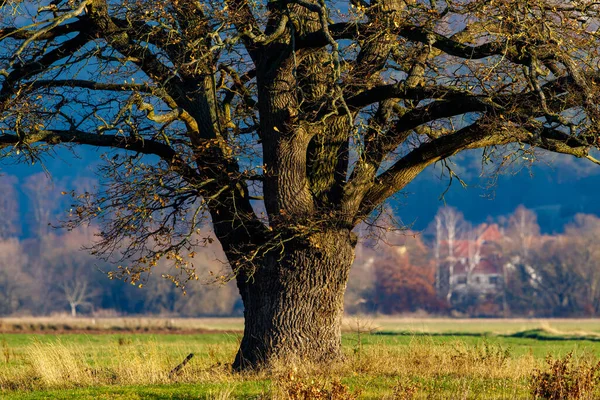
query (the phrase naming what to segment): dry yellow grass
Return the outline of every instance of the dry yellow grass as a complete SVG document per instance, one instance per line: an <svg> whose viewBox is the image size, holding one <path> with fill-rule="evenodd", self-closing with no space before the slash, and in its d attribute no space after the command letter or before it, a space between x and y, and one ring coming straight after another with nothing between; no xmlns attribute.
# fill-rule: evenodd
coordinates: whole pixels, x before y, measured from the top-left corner
<svg viewBox="0 0 600 400"><path fill-rule="evenodd" d="M31 367L30 376L38 377L43 387L72 386L81 386L93 384L93 380L86 362L81 350L76 346L65 346L60 341L56 343L48 344L33 343L27 351L27 358L28 362Z"/></svg>
<svg viewBox="0 0 600 400"><path fill-rule="evenodd" d="M236 349L235 343L207 346L206 353L197 355L174 379L169 376L169 371L185 357L185 350L172 348L167 350L154 342L141 343L134 341L117 344L93 352L88 346L67 343L62 340L52 343L34 343L28 346L24 354L24 364L12 373L0 376L0 387L15 389L38 389L63 388L108 385L147 385L177 382L188 383L218 383L225 393L242 380L261 380L272 379L276 382L286 382L292 376L298 381L329 382L339 377L370 377L375 380L385 377L392 377L396 380L404 378L435 379L441 376L450 376L455 379L474 380L507 380L519 385L542 363L529 355L513 357L504 349L495 345L470 346L460 341L433 344L421 339L416 339L407 346L368 346L358 352L349 350L345 361L327 369L306 363L295 363L287 360L274 364L270 371L240 374L233 374L225 360L230 360ZM277 384L273 393L277 394Z"/></svg>
<svg viewBox="0 0 600 400"><path fill-rule="evenodd" d="M368 345L358 351L348 348L346 360L329 368L286 360L274 364L270 370L258 372L232 373L227 362L236 350L235 343L223 343L206 346L205 352L199 354L174 378L168 372L186 356L184 348L170 347L151 341L126 340L98 349L61 340L50 343L33 342L26 347L21 365L11 368L0 369L0 387L4 392L112 386L137 386L180 383L207 385L206 399L230 399L245 382L264 382L267 389L262 392L260 399L352 399L361 397L365 390L371 390L371 398L399 399L438 398L503 398L509 399L527 397L530 391L529 382L535 371L545 367L544 361L529 354L514 356L508 349L484 341L476 345L457 340L442 342L416 336L407 346ZM590 362L590 354L580 356L582 362ZM574 363L580 362L575 356Z"/></svg>
<svg viewBox="0 0 600 400"><path fill-rule="evenodd" d="M226 363L213 363L215 357L220 359L231 358L237 347L227 343L220 344L217 348L208 344L206 354L199 355L174 378L169 376L169 372L187 355L183 349L170 346L161 346L154 341L124 340L109 346L98 347L69 343L65 340L60 339L51 343L41 343L36 341L26 347L21 362L16 366L0 368L0 388L29 390L107 385L142 385L163 384L177 382L208 382L231 383L240 377L231 373Z"/></svg>

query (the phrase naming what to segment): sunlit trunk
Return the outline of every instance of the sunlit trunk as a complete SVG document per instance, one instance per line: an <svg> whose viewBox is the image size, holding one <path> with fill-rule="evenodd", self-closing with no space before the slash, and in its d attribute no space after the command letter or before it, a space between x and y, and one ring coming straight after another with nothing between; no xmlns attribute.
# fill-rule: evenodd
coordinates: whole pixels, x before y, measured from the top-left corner
<svg viewBox="0 0 600 400"><path fill-rule="evenodd" d="M314 362L329 362L341 359L341 324L343 313L343 298L349 270L354 258L354 243L347 229L315 234L306 239L295 239L285 244L285 253L274 252L267 257L264 264L249 278L238 277L238 284L245 308L245 326L244 335L233 366L237 369L246 369L268 365L275 361L293 361L310 360Z"/></svg>

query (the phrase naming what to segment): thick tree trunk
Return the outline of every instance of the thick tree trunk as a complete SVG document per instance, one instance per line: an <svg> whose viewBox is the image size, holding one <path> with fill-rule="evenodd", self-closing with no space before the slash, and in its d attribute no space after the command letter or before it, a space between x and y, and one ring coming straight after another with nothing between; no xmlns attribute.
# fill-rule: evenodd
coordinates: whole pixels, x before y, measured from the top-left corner
<svg viewBox="0 0 600 400"><path fill-rule="evenodd" d="M343 312L343 297L350 267L353 261L355 241L349 230L333 230L310 235L307 239L294 239L282 244L284 248L283 253L276 251L266 257L263 265L250 277L238 276L238 284L245 308L245 326L244 335L234 363L235 370L269 366L273 361L294 362L309 360L315 362L330 362L341 358L341 323Z"/></svg>

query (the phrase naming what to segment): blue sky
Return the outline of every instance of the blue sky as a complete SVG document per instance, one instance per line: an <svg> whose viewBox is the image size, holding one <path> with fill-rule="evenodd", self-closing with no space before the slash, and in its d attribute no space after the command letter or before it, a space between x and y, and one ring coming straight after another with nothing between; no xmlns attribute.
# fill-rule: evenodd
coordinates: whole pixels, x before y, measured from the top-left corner
<svg viewBox="0 0 600 400"><path fill-rule="evenodd" d="M425 229L439 208L446 203L460 209L468 220L474 223L486 222L487 218L510 214L520 203L536 211L543 231L548 233L557 232L577 213L589 213L600 215L600 203L597 199L600 192L600 167L586 161L564 156L551 156L529 168L525 168L516 174L508 173L500 176L497 183L490 188L490 177L480 177L480 159L477 153L457 156L455 170L468 185L464 189L456 179L441 201L440 197L448 185L448 177L441 177L441 165L430 167L425 171L401 193L392 200L392 206L401 221L417 230ZM64 149L54 152L52 157L45 157L44 165L56 183L56 191L74 188L77 181L83 178L95 178L95 168L100 161L100 157L107 149L77 148L77 158L69 151ZM21 183L29 176L43 171L42 165L12 165L5 163L0 165L0 173L16 176ZM27 212L26 199L22 194L22 213ZM22 229L26 232L25 221Z"/></svg>

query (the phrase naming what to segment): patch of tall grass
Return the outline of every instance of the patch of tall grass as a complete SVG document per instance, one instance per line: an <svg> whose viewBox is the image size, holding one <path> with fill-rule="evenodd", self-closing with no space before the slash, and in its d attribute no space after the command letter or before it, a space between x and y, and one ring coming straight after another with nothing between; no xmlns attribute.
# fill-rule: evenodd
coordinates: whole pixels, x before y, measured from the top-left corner
<svg viewBox="0 0 600 400"><path fill-rule="evenodd" d="M422 336L415 336L407 346L368 344L347 347L345 360L327 368L321 365L283 360L273 363L270 369L257 372L233 373L229 366L237 348L234 342L203 345L190 362L175 374L170 373L190 353L186 345L134 340L116 340L100 347L94 344L70 343L62 339L50 342L32 341L18 357L23 358L15 362L13 355L0 362L0 390L6 392L93 387L112 385L124 386L186 383L219 385L208 397L223 399L232 398L236 388L244 381L261 381L268 387L263 398L282 399L347 399L361 398L361 393L370 387L377 387L377 398L443 398L449 394L458 398L518 398L534 395L545 399L564 380L555 376L556 364L545 364L543 359L535 358L532 354L514 355L510 348L484 340L472 345L457 339L441 342ZM585 384L585 395L595 396L599 394L595 388L596 371L591 375L589 367L583 373L571 373L571 387L576 387L579 377L589 377ZM581 356L581 360L571 354L567 362L576 369L580 365L592 365L589 354Z"/></svg>
<svg viewBox="0 0 600 400"><path fill-rule="evenodd" d="M224 382L233 380L233 374L229 373L224 361L233 357L235 346L225 343L216 350L211 345L207 346L206 353L195 358L194 362L184 368L176 376L170 376L170 371L184 359L187 354L183 348L177 349L159 344L154 341L126 341L120 340L113 344L101 348L66 342L60 339L50 343L35 341L26 347L20 364L16 366L0 366L0 390L28 390L93 386L104 385L146 385L182 382L215 381Z"/></svg>

